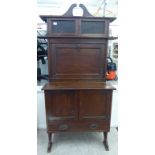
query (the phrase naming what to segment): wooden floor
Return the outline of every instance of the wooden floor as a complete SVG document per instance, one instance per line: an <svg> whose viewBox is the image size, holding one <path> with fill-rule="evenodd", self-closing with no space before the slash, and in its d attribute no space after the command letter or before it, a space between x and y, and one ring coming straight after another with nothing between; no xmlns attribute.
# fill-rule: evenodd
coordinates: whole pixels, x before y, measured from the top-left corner
<svg viewBox="0 0 155 155"><path fill-rule="evenodd" d="M92 132L72 133L56 133L52 138L53 144L51 153L47 153L47 146L48 142L47 138L46 130L40 129L38 131L38 140L37 155L117 155L118 153L118 133L116 128L111 128L111 129L108 136L109 146L110 151L106 152L102 142L103 140L103 134L99 132Z"/></svg>

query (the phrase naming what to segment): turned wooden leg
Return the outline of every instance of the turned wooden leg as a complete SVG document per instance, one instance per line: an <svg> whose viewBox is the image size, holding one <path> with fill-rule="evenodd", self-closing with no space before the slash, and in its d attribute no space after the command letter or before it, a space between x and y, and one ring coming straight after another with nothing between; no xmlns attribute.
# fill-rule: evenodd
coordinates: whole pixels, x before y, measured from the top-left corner
<svg viewBox="0 0 155 155"><path fill-rule="evenodd" d="M48 145L47 152L50 153L51 152L52 144L52 133L48 133Z"/></svg>
<svg viewBox="0 0 155 155"><path fill-rule="evenodd" d="M108 134L108 132L103 132L104 134L104 139L103 143L106 150L107 151L109 151L109 147L107 138Z"/></svg>

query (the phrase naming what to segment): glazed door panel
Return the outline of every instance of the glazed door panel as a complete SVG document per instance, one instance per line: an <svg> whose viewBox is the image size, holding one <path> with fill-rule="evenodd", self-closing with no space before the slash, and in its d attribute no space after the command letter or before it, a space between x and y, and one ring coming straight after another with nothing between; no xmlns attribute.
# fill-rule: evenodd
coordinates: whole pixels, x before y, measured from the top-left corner
<svg viewBox="0 0 155 155"><path fill-rule="evenodd" d="M46 110L48 121L53 120L71 119L76 119L78 117L77 114L76 99L75 95L76 96L74 91L68 91L70 90L64 91L60 91L56 90L58 91L50 91L45 93L46 106Z"/></svg>
<svg viewBox="0 0 155 155"><path fill-rule="evenodd" d="M102 119L109 119L111 111L111 100L109 100L110 98L111 93L107 92L109 91L93 90L84 90L86 91L81 90L79 93L79 119L91 119L95 118Z"/></svg>

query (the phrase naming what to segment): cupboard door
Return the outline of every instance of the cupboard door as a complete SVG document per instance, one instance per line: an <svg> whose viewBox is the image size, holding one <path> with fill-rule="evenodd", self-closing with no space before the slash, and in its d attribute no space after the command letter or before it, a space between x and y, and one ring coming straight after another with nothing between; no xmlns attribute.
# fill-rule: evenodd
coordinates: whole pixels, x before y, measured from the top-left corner
<svg viewBox="0 0 155 155"><path fill-rule="evenodd" d="M55 44L51 45L52 49L52 51L50 51L49 58L51 60L49 64L49 72L50 78L55 79L102 79L105 77L106 55L105 45L98 44L94 45L88 44Z"/></svg>
<svg viewBox="0 0 155 155"><path fill-rule="evenodd" d="M100 119L110 119L111 109L111 99L112 91L94 90L81 90L79 93L79 119L91 119L95 118Z"/></svg>
<svg viewBox="0 0 155 155"><path fill-rule="evenodd" d="M70 119L76 119L77 117L77 116L76 99L74 91L67 91L63 90L61 91L58 90L54 91L49 91L45 92L46 107L47 119L49 121L55 120Z"/></svg>

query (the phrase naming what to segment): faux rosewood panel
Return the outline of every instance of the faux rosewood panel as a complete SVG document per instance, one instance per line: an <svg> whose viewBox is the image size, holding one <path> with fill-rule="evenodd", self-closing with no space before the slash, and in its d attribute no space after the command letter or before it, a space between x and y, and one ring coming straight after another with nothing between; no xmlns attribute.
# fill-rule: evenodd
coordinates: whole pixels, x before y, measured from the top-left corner
<svg viewBox="0 0 155 155"><path fill-rule="evenodd" d="M77 116L77 114L76 99L74 91L46 91L45 93L46 109L47 117L48 121L54 120L69 119L75 119Z"/></svg>
<svg viewBox="0 0 155 155"><path fill-rule="evenodd" d="M52 59L52 63L49 65L52 65L52 71L51 69L52 77L52 78L57 79L66 79L75 78L79 79L92 78L98 78L103 79L104 75L105 61L106 58L104 45L100 45L78 44L69 45L65 44L63 45L56 44L52 45L52 55L51 53Z"/></svg>
<svg viewBox="0 0 155 155"><path fill-rule="evenodd" d="M109 94L111 98L111 91L95 90L82 90L84 91L80 91L79 100L79 118L82 119L90 119L94 118L101 119L110 119L110 114L111 100L109 100Z"/></svg>
<svg viewBox="0 0 155 155"><path fill-rule="evenodd" d="M95 49L86 48L82 48L78 49L75 47L69 47L67 48L59 48L57 49L56 58L56 74L94 74L99 74L100 68L100 49L94 48Z"/></svg>

